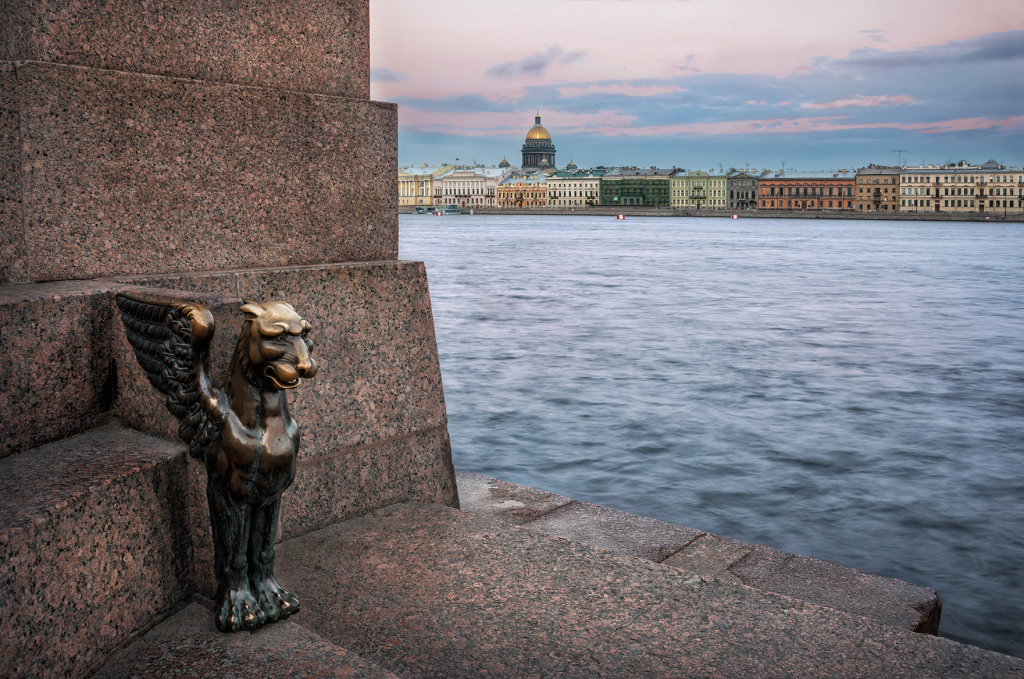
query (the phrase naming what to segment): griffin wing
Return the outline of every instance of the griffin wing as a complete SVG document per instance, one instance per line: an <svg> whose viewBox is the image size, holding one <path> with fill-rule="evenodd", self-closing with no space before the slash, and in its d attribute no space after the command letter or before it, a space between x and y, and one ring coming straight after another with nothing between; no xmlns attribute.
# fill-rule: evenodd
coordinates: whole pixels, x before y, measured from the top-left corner
<svg viewBox="0 0 1024 679"><path fill-rule="evenodd" d="M215 329L213 315L206 306L198 302L170 301L146 298L126 293L118 293L115 297L129 341L151 384L167 397L167 407L179 421L179 436L188 445L190 455L203 460L221 433L227 414L226 398L221 390L214 386L209 376L209 350Z"/></svg>

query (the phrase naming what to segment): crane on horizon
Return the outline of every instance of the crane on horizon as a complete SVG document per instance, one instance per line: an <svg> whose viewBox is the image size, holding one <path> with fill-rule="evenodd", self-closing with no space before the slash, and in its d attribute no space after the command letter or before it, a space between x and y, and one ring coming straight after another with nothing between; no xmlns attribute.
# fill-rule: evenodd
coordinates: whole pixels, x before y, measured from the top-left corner
<svg viewBox="0 0 1024 679"><path fill-rule="evenodd" d="M904 153L908 152L908 150L902 149L895 149L897 150L892 150L892 152L897 152L898 154L898 166L902 168L902 164L901 159L902 153Z"/></svg>

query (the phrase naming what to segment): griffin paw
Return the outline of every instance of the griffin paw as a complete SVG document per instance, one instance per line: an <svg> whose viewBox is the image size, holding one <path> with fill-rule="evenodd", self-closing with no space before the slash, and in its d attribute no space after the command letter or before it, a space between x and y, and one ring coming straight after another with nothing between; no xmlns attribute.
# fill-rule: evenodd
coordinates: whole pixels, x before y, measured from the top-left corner
<svg viewBox="0 0 1024 679"><path fill-rule="evenodd" d="M220 602L215 620L217 626L222 632L253 631L267 622L266 614L258 603L256 597L246 588L229 588L222 597Z"/></svg>
<svg viewBox="0 0 1024 679"><path fill-rule="evenodd" d="M273 576L253 583L252 590L262 610L265 614L267 623L285 619L299 612L300 607L298 599L288 591L278 585Z"/></svg>

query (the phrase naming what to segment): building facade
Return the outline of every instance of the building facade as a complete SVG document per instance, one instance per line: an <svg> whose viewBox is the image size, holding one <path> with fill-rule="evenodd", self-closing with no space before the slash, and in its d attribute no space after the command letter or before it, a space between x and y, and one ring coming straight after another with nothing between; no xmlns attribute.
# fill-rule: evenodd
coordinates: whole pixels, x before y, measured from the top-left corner
<svg viewBox="0 0 1024 679"><path fill-rule="evenodd" d="M727 175L713 175L709 173L697 170L683 174L684 170L679 170L671 179L671 205L676 208L685 209L724 209L727 205Z"/></svg>
<svg viewBox="0 0 1024 679"><path fill-rule="evenodd" d="M1008 168L991 159L983 165L970 165L964 162L942 166L928 165L900 168L900 210L907 212L965 213L1020 214L1022 210L1021 199L1024 188L1024 173L1016 167Z"/></svg>
<svg viewBox="0 0 1024 679"><path fill-rule="evenodd" d="M548 190L546 178L543 174L532 174L527 176L511 176L504 179L497 187L497 206L507 208L540 208L548 206Z"/></svg>
<svg viewBox="0 0 1024 679"><path fill-rule="evenodd" d="M440 166L429 166L400 168L398 174L399 206L428 206L433 205L434 195L434 181L436 177L451 170L453 166L447 164Z"/></svg>
<svg viewBox="0 0 1024 679"><path fill-rule="evenodd" d="M522 169L524 173L545 170L552 170L556 168L555 156L556 152L549 132L541 125L541 117L539 111L535 118L535 124L528 132L522 150Z"/></svg>
<svg viewBox="0 0 1024 679"><path fill-rule="evenodd" d="M759 210L833 210L853 211L855 207L854 195L855 185L855 175L845 171L833 173L781 172L763 174L759 179L758 185L759 197Z"/></svg>
<svg viewBox="0 0 1024 679"><path fill-rule="evenodd" d="M635 167L613 168L601 177L600 186L600 205L621 207L642 206L667 207L671 205L671 177L678 171L676 168L664 169L653 167L649 169L639 169Z"/></svg>
<svg viewBox="0 0 1024 679"><path fill-rule="evenodd" d="M899 188L900 178L900 168L870 165L865 168L861 168L857 171L856 180L855 205L858 212L898 212L900 208Z"/></svg>
<svg viewBox="0 0 1024 679"><path fill-rule="evenodd" d="M509 169L476 167L474 168L456 168L434 179L434 204L439 206L456 205L463 208L486 207L497 207L497 185L512 172Z"/></svg>
<svg viewBox="0 0 1024 679"><path fill-rule="evenodd" d="M732 210L741 210L756 209L758 192L757 190L758 182L757 176L746 172L732 170L726 176L727 207Z"/></svg>
<svg viewBox="0 0 1024 679"><path fill-rule="evenodd" d="M604 172L597 170L579 170L573 171L558 172L547 177L548 201L548 207L588 207L599 204L600 198L600 181Z"/></svg>

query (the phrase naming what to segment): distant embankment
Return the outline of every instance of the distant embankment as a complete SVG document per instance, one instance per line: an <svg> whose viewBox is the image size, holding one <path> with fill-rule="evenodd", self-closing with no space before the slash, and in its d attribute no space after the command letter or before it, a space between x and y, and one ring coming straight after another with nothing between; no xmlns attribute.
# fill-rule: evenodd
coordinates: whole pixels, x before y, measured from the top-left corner
<svg viewBox="0 0 1024 679"><path fill-rule="evenodd" d="M945 213L925 212L867 213L843 211L766 211L690 210L670 208L636 207L603 207L572 209L564 208L472 208L474 215L517 215L526 216L549 215L617 215L655 217L709 217L730 218L735 214L742 218L826 219L892 220L935 221L1024 222L1024 215L1019 214L981 213ZM415 208L408 206L399 206L399 214L415 214ZM463 213L467 215L471 212L469 207L463 209Z"/></svg>

